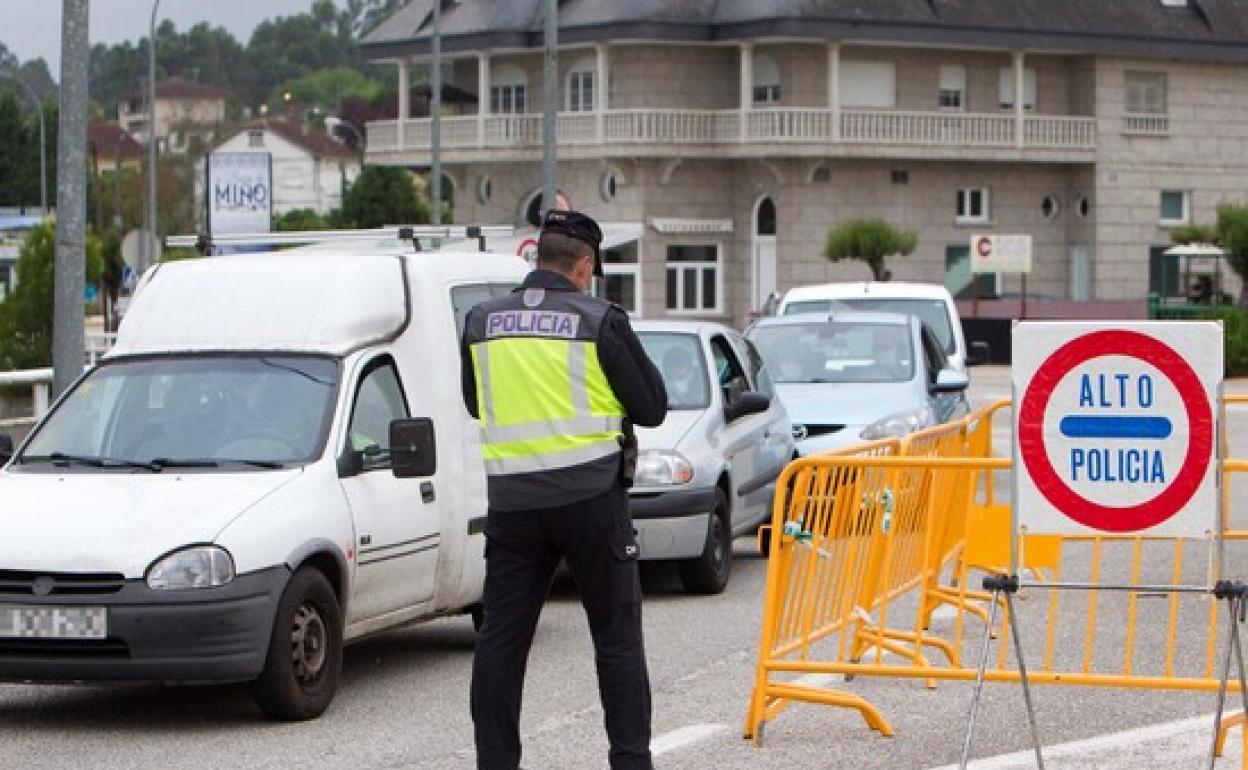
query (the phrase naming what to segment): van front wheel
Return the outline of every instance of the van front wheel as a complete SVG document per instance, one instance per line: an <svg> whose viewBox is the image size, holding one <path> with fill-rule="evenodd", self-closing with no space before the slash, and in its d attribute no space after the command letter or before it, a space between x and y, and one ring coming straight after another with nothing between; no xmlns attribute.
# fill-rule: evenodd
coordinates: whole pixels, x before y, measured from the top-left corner
<svg viewBox="0 0 1248 770"><path fill-rule="evenodd" d="M323 713L334 697L341 675L343 647L343 631L341 611L336 595L325 576L315 568L305 567L297 571L288 584L279 603L264 669L252 688L254 698L263 712L274 719L292 721L312 719Z"/></svg>

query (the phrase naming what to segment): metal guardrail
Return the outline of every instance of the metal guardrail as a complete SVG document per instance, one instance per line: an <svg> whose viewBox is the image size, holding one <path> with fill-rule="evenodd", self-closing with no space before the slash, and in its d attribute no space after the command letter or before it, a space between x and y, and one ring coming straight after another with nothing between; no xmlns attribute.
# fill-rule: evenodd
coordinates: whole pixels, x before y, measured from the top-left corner
<svg viewBox="0 0 1248 770"><path fill-rule="evenodd" d="M27 426L44 415L48 410L54 374L52 367L43 369L0 372L0 387L17 387L26 386L30 388L32 395L32 416L0 420L0 429Z"/></svg>

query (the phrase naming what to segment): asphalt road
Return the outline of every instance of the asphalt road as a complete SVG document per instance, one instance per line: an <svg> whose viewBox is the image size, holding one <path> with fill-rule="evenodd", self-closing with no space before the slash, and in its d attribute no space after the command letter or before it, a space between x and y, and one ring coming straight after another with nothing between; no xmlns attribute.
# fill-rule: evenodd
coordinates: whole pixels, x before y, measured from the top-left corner
<svg viewBox="0 0 1248 770"><path fill-rule="evenodd" d="M376 636L347 649L343 687L327 715L307 724L266 723L252 704L245 687L45 687L0 685L0 769L249 768L474 768L467 695L474 632L468 618L452 618ZM893 723L897 736L886 740L868 730L855 712L800 704L782 713L768 728L760 749L740 738L753 677L765 567L749 539L741 539L730 589L718 597L684 597L673 569L647 569L645 619L653 688L656 767L665 768L890 768L924 770L957 762L971 689L968 683L944 683L929 691L920 682L858 679L842 686L872 699ZM1051 768L1198 767L1203 760L1215 698L1209 694L1157 693L1047 687L1034 692ZM543 615L529 666L524 718L525 764L531 770L605 769L606 750L587 629L573 587L559 583ZM1020 690L1014 685L988 685L975 741L975 757L996 757L978 767L1030 767L1029 745ZM973 371L972 400L980 404L1009 394L1008 369L982 368ZM1248 457L1248 413L1231 414L1232 454ZM1164 625L1162 602L1140 602L1140 628ZM1021 599L1024 633L1041 619L1038 598ZM1186 644L1179 649L1180 662L1203 661L1204 650ZM1154 637L1144 632L1137 644L1146 650ZM1120 609L1107 608L1105 616L1112 625ZM1238 766L1238 752L1219 766ZM1234 500L1246 501L1241 489L1234 489ZM1199 547L1191 560L1199 573ZM1083 639L1059 639L1073 647Z"/></svg>

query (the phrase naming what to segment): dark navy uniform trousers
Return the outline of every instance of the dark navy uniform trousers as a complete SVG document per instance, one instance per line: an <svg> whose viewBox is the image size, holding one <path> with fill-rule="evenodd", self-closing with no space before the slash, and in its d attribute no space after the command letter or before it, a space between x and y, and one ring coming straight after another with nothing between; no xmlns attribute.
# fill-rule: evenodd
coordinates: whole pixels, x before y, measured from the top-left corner
<svg viewBox="0 0 1248 770"><path fill-rule="evenodd" d="M520 760L519 718L527 658L538 620L560 558L565 560L579 589L595 647L598 682L610 747L611 770L653 770L649 751L651 696L643 644L638 549L627 505L627 492L617 484L609 492L569 505L547 509L489 512L486 529L487 568L484 621L477 640L471 687L471 706L480 770L517 770Z"/></svg>

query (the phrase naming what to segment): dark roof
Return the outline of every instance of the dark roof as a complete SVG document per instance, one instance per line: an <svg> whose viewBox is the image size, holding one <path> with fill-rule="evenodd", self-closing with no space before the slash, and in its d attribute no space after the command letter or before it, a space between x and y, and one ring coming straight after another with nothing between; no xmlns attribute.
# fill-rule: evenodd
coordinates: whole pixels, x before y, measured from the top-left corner
<svg viewBox="0 0 1248 770"><path fill-rule="evenodd" d="M230 92L214 86L198 83L178 76L174 76L158 80L156 84L156 98L161 99L227 99L231 97ZM127 99L143 99L146 95L145 89L140 88L128 95Z"/></svg>
<svg viewBox="0 0 1248 770"><path fill-rule="evenodd" d="M628 0L566 0L560 3L560 44L617 40L730 41L741 39L776 38L962 45L974 47L1241 61L1248 59L1248 0L1189 0L1185 7L1164 7L1160 0ZM544 0L443 0L443 49L449 53L517 47L541 48ZM372 58L429 53L431 0L413 0L367 35L360 46Z"/></svg>
<svg viewBox="0 0 1248 770"><path fill-rule="evenodd" d="M286 140L305 149L317 158L332 158L359 159L356 151L332 138L323 128L309 127L305 131L295 122L280 118L263 118L253 121L239 131L227 136L226 141L244 131L260 128L272 131Z"/></svg>
<svg viewBox="0 0 1248 770"><path fill-rule="evenodd" d="M138 143L115 122L96 121L90 123L88 127L88 144L90 151L98 157L102 156L112 158L119 155L123 159L141 159L144 151L143 146Z"/></svg>

